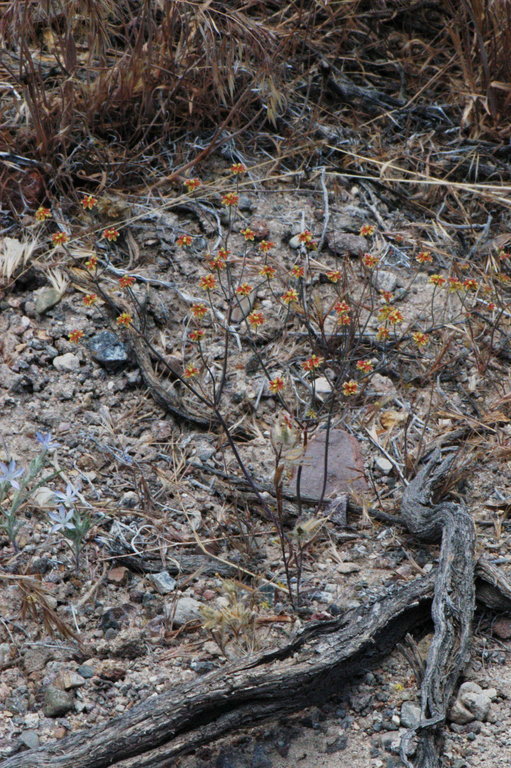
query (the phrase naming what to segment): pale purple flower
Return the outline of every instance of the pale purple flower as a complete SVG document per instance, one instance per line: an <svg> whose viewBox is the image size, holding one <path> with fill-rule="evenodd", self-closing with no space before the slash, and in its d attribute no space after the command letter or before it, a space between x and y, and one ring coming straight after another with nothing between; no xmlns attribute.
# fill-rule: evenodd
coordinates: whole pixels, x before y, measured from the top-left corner
<svg viewBox="0 0 511 768"><path fill-rule="evenodd" d="M42 446L45 451L49 451L57 449L61 445L54 441L52 436L50 432L46 433L36 432L36 438L37 442Z"/></svg>
<svg viewBox="0 0 511 768"><path fill-rule="evenodd" d="M56 491L53 495L55 500L69 507L72 507L77 499L82 501L81 494L80 496L79 488L75 487L72 483L67 483L65 492Z"/></svg>
<svg viewBox="0 0 511 768"><path fill-rule="evenodd" d="M67 509L63 506L61 504L56 511L52 510L48 511L48 516L54 523L51 529L51 533L61 530L75 530L75 525L73 521L75 513L75 509Z"/></svg>
<svg viewBox="0 0 511 768"><path fill-rule="evenodd" d="M0 461L0 484L9 483L14 489L19 490L20 486L16 479L24 474L25 469L21 467L17 469L15 460L11 459L8 465Z"/></svg>

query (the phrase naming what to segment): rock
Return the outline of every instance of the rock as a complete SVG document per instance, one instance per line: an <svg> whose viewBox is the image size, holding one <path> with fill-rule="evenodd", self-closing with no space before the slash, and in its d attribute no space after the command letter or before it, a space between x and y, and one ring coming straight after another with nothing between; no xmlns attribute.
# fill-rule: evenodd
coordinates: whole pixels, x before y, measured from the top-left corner
<svg viewBox="0 0 511 768"><path fill-rule="evenodd" d="M28 648L24 655L22 664L25 671L29 675L35 672L39 672L43 670L50 659L53 657L50 649L42 647Z"/></svg>
<svg viewBox="0 0 511 768"><path fill-rule="evenodd" d="M457 699L449 711L448 718L451 722L460 725L464 725L469 722L475 719L475 718L471 711L469 710Z"/></svg>
<svg viewBox="0 0 511 768"><path fill-rule="evenodd" d="M90 340L87 345L93 359L103 367L110 373L114 373L122 369L129 362L129 352L128 348L113 332L107 331L102 331Z"/></svg>
<svg viewBox="0 0 511 768"><path fill-rule="evenodd" d="M10 658L10 645L7 643L0 643L0 668L7 664L7 663Z"/></svg>
<svg viewBox="0 0 511 768"><path fill-rule="evenodd" d="M81 675L76 672L67 670L62 670L57 676L55 680L55 685L65 690L69 690L75 688L81 687L85 684L85 680Z"/></svg>
<svg viewBox="0 0 511 768"><path fill-rule="evenodd" d="M340 736L331 743L326 746L325 752L328 754L332 754L342 750L346 749L348 742L348 737L344 735Z"/></svg>
<svg viewBox="0 0 511 768"><path fill-rule="evenodd" d="M30 730L25 730L27 731L22 731L19 737L20 742L28 749L34 749L40 746L40 742L39 737L36 731Z"/></svg>
<svg viewBox="0 0 511 768"><path fill-rule="evenodd" d="M75 701L73 694L63 690L53 685L49 685L44 688L44 699L43 712L46 717L59 717L73 710L74 709Z"/></svg>
<svg viewBox="0 0 511 768"><path fill-rule="evenodd" d="M397 278L394 273L383 269L379 269L372 274L371 282L376 290L381 291L386 291L393 292L397 285Z"/></svg>
<svg viewBox="0 0 511 768"><path fill-rule="evenodd" d="M377 470L383 474L388 475L393 468L392 464L389 460L384 457L379 456L374 459L374 465Z"/></svg>
<svg viewBox="0 0 511 768"><path fill-rule="evenodd" d="M482 721L486 721L491 707L491 698L484 692L478 694L470 692L464 695L462 702L467 709L473 714L473 719Z"/></svg>
<svg viewBox="0 0 511 768"><path fill-rule="evenodd" d="M6 364L2 363L0 365L0 389L8 391L20 391L20 386L22 389L22 384L23 376L14 372Z"/></svg>
<svg viewBox="0 0 511 768"><path fill-rule="evenodd" d="M255 208L253 201L246 195L240 195L238 206L240 211L250 212Z"/></svg>
<svg viewBox="0 0 511 768"><path fill-rule="evenodd" d="M249 226L254 233L256 239L260 240L264 239L269 240L270 236L270 230L267 221L260 219L256 219L251 222Z"/></svg>
<svg viewBox="0 0 511 768"><path fill-rule="evenodd" d="M415 728L418 726L421 719L421 711L420 707L413 703L408 701L404 701L401 707L400 718L401 725L407 728Z"/></svg>
<svg viewBox="0 0 511 768"><path fill-rule="evenodd" d="M396 395L396 389L391 379L375 372L370 378L369 389L371 393L382 394Z"/></svg>
<svg viewBox="0 0 511 768"><path fill-rule="evenodd" d="M351 490L363 493L367 491L367 485L364 475L364 466L361 451L357 440L342 429L330 429L329 437L327 477L324 499L336 497ZM308 443L307 448L303 457L300 484L301 493L317 501L321 498L323 489L325 446L327 434L325 430L320 430L314 438ZM285 493L297 493L296 467L292 479L285 483Z"/></svg>
<svg viewBox="0 0 511 768"><path fill-rule="evenodd" d="M80 366L80 361L78 357L72 353L66 353L53 358L52 364L56 370L65 372L69 372L78 370Z"/></svg>
<svg viewBox="0 0 511 768"><path fill-rule="evenodd" d="M360 566L354 563L345 561L345 562L340 563L335 566L335 572L342 574L348 574L358 572L360 571Z"/></svg>
<svg viewBox="0 0 511 768"><path fill-rule="evenodd" d="M126 667L113 659L105 659L98 664L97 673L101 678L115 682L124 678L126 674Z"/></svg>
<svg viewBox="0 0 511 768"><path fill-rule="evenodd" d="M328 247L335 256L358 255L367 250L367 242L366 238L354 234L339 232L335 231L327 234Z"/></svg>
<svg viewBox="0 0 511 768"><path fill-rule="evenodd" d="M109 629L120 630L122 623L126 624L129 620L129 612L134 608L129 604L125 604L123 605L107 609L102 615L100 619L100 627L104 633Z"/></svg>
<svg viewBox="0 0 511 768"><path fill-rule="evenodd" d="M133 491L128 491L122 495L119 501L119 505L121 508L134 509L140 501L138 494Z"/></svg>
<svg viewBox="0 0 511 768"><path fill-rule="evenodd" d="M148 575L148 578L153 584L157 591L162 595L167 594L175 590L177 586L177 581L166 571L161 571L163 572Z"/></svg>
<svg viewBox="0 0 511 768"><path fill-rule="evenodd" d="M493 623L492 629L492 633L496 636L503 640L507 640L511 639L511 618L500 618Z"/></svg>
<svg viewBox="0 0 511 768"><path fill-rule="evenodd" d="M320 396L332 393L332 386L330 382L326 377L322 376L315 379L312 383L313 384L315 393Z"/></svg>
<svg viewBox="0 0 511 768"><path fill-rule="evenodd" d="M272 768L272 762L270 758L267 754L265 749L261 744L257 744L254 749L250 765L250 768Z"/></svg>
<svg viewBox="0 0 511 768"><path fill-rule="evenodd" d="M34 292L33 297L35 300L35 311L39 314L43 314L60 301L63 295L62 292L50 286L45 286Z"/></svg>
<svg viewBox="0 0 511 768"><path fill-rule="evenodd" d="M127 568L123 566L119 566L111 569L107 575L107 582L120 586L122 586L126 584L128 580L128 576L129 572Z"/></svg>
<svg viewBox="0 0 511 768"><path fill-rule="evenodd" d="M95 675L95 671L94 670L91 666L87 665L81 665L81 666L77 668L77 673L82 677L85 679L89 679L93 677Z"/></svg>
<svg viewBox="0 0 511 768"><path fill-rule="evenodd" d="M171 621L174 626L178 627L192 621L201 620L200 608L202 607L201 603L193 598L189 597L181 597L176 602L172 602L165 605L165 615L167 619Z"/></svg>

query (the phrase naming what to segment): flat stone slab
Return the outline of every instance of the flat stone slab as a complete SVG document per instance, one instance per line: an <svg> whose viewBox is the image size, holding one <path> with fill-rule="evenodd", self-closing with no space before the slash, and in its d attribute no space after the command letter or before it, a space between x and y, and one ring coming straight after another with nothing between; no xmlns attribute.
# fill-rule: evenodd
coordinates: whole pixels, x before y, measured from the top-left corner
<svg viewBox="0 0 511 768"><path fill-rule="evenodd" d="M327 474L327 479L324 497L325 501L350 492L363 493L368 490L367 482L365 476L363 459L359 444L356 438L345 431L340 429L330 429L329 436ZM301 496L317 502L321 499L324 479L326 430L320 430L308 444L303 458L300 485ZM297 495L297 469L295 469L293 476L289 482L284 485L284 493Z"/></svg>

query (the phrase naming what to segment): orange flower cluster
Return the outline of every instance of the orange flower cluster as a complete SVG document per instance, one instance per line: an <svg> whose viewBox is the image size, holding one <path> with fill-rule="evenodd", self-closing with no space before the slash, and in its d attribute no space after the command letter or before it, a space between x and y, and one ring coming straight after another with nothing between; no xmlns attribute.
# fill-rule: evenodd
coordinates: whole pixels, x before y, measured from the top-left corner
<svg viewBox="0 0 511 768"><path fill-rule="evenodd" d="M252 328L256 329L264 324L265 320L263 312L259 311L252 311L247 317L247 321Z"/></svg>
<svg viewBox="0 0 511 768"><path fill-rule="evenodd" d="M208 274L204 276L199 280L199 286L204 290L209 291L213 290L216 286L217 282L215 276L212 274Z"/></svg>
<svg viewBox="0 0 511 768"><path fill-rule="evenodd" d="M82 207L86 210L92 210L97 204L98 200L91 195L86 195L82 198L81 203Z"/></svg>
<svg viewBox="0 0 511 768"><path fill-rule="evenodd" d="M200 187L202 183L199 178L194 177L196 178L187 179L183 182L188 192L191 192Z"/></svg>
<svg viewBox="0 0 511 768"><path fill-rule="evenodd" d="M390 336L390 330L385 326L379 326L377 330L376 337L377 340L380 341L388 340Z"/></svg>
<svg viewBox="0 0 511 768"><path fill-rule="evenodd" d="M204 303L194 303L191 307L191 311L194 318L198 319L202 319L206 314L208 310Z"/></svg>
<svg viewBox="0 0 511 768"><path fill-rule="evenodd" d="M222 204L227 207L237 206L239 202L239 195L233 192L230 192L225 194L222 198Z"/></svg>
<svg viewBox="0 0 511 768"><path fill-rule="evenodd" d="M275 393L281 392L285 387L285 383L282 377L276 377L269 381L269 388L270 392Z"/></svg>
<svg viewBox="0 0 511 768"><path fill-rule="evenodd" d="M281 297L282 302L287 305L292 304L290 303L294 302L298 301L298 294L296 290L294 289L290 289L284 293Z"/></svg>
<svg viewBox="0 0 511 768"><path fill-rule="evenodd" d="M199 370L196 366L192 364L188 364L185 368L183 374L184 377L188 379L196 376L199 374Z"/></svg>
<svg viewBox="0 0 511 768"><path fill-rule="evenodd" d="M124 289L124 288L128 288L132 286L136 281L135 277L131 275L123 275L119 280L119 286Z"/></svg>
<svg viewBox="0 0 511 768"><path fill-rule="evenodd" d="M93 255L89 257L89 258L85 263L85 267L89 270L91 271L97 268L98 260L98 258L94 255Z"/></svg>
<svg viewBox="0 0 511 768"><path fill-rule="evenodd" d="M379 262L379 258L377 256L367 253L365 253L362 258L362 262L366 268L371 269L375 268Z"/></svg>
<svg viewBox="0 0 511 768"><path fill-rule="evenodd" d="M236 163L232 165L231 165L230 169L233 174L235 175L239 175L245 173L247 170L246 166L242 163Z"/></svg>
<svg viewBox="0 0 511 768"><path fill-rule="evenodd" d="M83 297L83 302L85 306L91 306L97 302L98 298L96 294L92 293L88 294Z"/></svg>
<svg viewBox="0 0 511 768"><path fill-rule="evenodd" d="M51 239L54 246L57 246L62 245L68 242L70 238L69 237L66 233L62 232L57 232L52 235Z"/></svg>
<svg viewBox="0 0 511 768"><path fill-rule="evenodd" d="M115 242L118 238L120 234L118 230L114 227L110 227L105 229L102 234L102 237L107 240L111 242L113 241Z"/></svg>
<svg viewBox="0 0 511 768"><path fill-rule="evenodd" d="M133 320L132 315L127 312L122 312L116 319L116 321L117 325L121 326L128 327L131 325L132 321Z"/></svg>
<svg viewBox="0 0 511 768"><path fill-rule="evenodd" d="M442 287L444 286L446 282L446 278L440 275L436 274L429 276L429 283L430 283L437 287Z"/></svg>
<svg viewBox="0 0 511 768"><path fill-rule="evenodd" d="M353 396L357 394L359 390L359 384L354 380L347 380L342 385L342 392L344 396Z"/></svg>
<svg viewBox="0 0 511 768"><path fill-rule="evenodd" d="M193 342L198 342L204 337L205 333L206 332L202 329L196 329L192 331L191 331L189 335L190 340L195 341Z"/></svg>
<svg viewBox="0 0 511 768"><path fill-rule="evenodd" d="M373 225L365 224L360 227L359 232L360 236L369 236L373 235L375 231L375 227Z"/></svg>
<svg viewBox="0 0 511 768"><path fill-rule="evenodd" d="M269 265L264 265L259 271L259 275L268 279L268 280L273 279L276 275L276 269L273 267Z"/></svg>
<svg viewBox="0 0 511 768"><path fill-rule="evenodd" d="M315 354L314 353L311 357L301 363L301 367L306 371L311 371L315 370L321 366L324 362L324 358Z"/></svg>
<svg viewBox="0 0 511 768"><path fill-rule="evenodd" d="M418 253L416 257L416 261L420 263L432 263L433 261L433 257L432 257L430 252L428 251L422 251Z"/></svg>
<svg viewBox="0 0 511 768"><path fill-rule="evenodd" d="M255 238L255 233L248 227L240 231L240 232L243 236L246 241L253 241Z"/></svg>
<svg viewBox="0 0 511 768"><path fill-rule="evenodd" d="M359 360L361 361L357 361L356 366L357 370L359 370L365 373L369 373L373 371L374 367L373 363L369 360Z"/></svg>
<svg viewBox="0 0 511 768"><path fill-rule="evenodd" d="M259 244L259 250L263 253L268 253L271 249L275 247L275 243L270 241L267 241L263 239Z"/></svg>
<svg viewBox="0 0 511 768"><path fill-rule="evenodd" d="M193 240L193 238L189 235L180 235L176 240L176 244L181 247L187 247L191 245Z"/></svg>
<svg viewBox="0 0 511 768"><path fill-rule="evenodd" d="M415 344L420 348L421 348L427 345L429 341L429 337L425 333L421 332L412 332L412 338Z"/></svg>
<svg viewBox="0 0 511 768"><path fill-rule="evenodd" d="M236 288L236 294L243 296L249 296L253 289L253 286L245 282Z"/></svg>
<svg viewBox="0 0 511 768"><path fill-rule="evenodd" d="M309 230L305 230L298 234L298 241L303 244L307 244L313 242L313 233Z"/></svg>
<svg viewBox="0 0 511 768"><path fill-rule="evenodd" d="M335 270L326 273L326 276L330 282L335 283L339 282L342 276L340 270Z"/></svg>
<svg viewBox="0 0 511 768"><path fill-rule="evenodd" d="M41 206L36 210L35 215L35 217L37 221L41 222L52 217L51 209Z"/></svg>
<svg viewBox="0 0 511 768"><path fill-rule="evenodd" d="M80 330L74 330L69 333L68 337L69 341L73 343L77 343L82 339L84 335L84 331Z"/></svg>
<svg viewBox="0 0 511 768"><path fill-rule="evenodd" d="M303 278L305 273L305 272L303 267L295 264L291 270L291 273L294 277L299 278Z"/></svg>

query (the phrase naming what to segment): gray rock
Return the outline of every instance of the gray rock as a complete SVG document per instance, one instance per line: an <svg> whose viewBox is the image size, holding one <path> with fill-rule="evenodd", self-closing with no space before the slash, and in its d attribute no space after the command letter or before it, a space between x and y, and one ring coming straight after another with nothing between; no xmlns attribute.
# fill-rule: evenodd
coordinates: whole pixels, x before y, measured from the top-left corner
<svg viewBox="0 0 511 768"><path fill-rule="evenodd" d="M254 749L251 762L250 764L250 768L272 768L272 762L266 752L265 748L261 745L257 744Z"/></svg>
<svg viewBox="0 0 511 768"><path fill-rule="evenodd" d="M113 332L107 331L103 331L94 336L87 344L93 358L97 362L109 372L112 373L116 372L123 368L129 361L129 352L128 348Z"/></svg>
<svg viewBox="0 0 511 768"><path fill-rule="evenodd" d="M51 650L43 647L28 648L24 655L22 664L25 672L29 675L35 672L39 672L43 670L48 662L52 657Z"/></svg>
<svg viewBox="0 0 511 768"><path fill-rule="evenodd" d="M52 685L48 685L43 689L44 693L44 699L43 712L46 717L59 717L74 709L75 701L74 696L71 692L64 691Z"/></svg>
<svg viewBox="0 0 511 768"><path fill-rule="evenodd" d="M401 725L407 728L416 728L420 722L421 716L421 708L409 701L404 701L401 707L400 718Z"/></svg>
<svg viewBox="0 0 511 768"><path fill-rule="evenodd" d="M393 467L392 463L384 457L379 456L374 459L374 464L376 469L381 473L386 475L390 473Z"/></svg>
<svg viewBox="0 0 511 768"><path fill-rule="evenodd" d="M1 667L5 664L6 664L10 656L10 647L8 643L1 643L0 646L0 667Z"/></svg>
<svg viewBox="0 0 511 768"><path fill-rule="evenodd" d="M60 301L63 293L54 288L49 286L45 286L34 292L33 297L35 300L35 311L39 314L43 314Z"/></svg>
<svg viewBox="0 0 511 768"><path fill-rule="evenodd" d="M327 236L329 249L335 256L345 256L346 254L357 255L368 251L370 246L368 240L364 237L354 234L339 232L330 232Z"/></svg>
<svg viewBox="0 0 511 768"><path fill-rule="evenodd" d="M459 725L463 725L474 720L475 718L472 712L467 708L463 704L458 698L454 703L449 712L448 717L451 722Z"/></svg>
<svg viewBox="0 0 511 768"><path fill-rule="evenodd" d="M346 749L348 742L348 737L343 735L344 736L340 736L331 743L327 745L325 750L327 754L332 754L342 750Z"/></svg>
<svg viewBox="0 0 511 768"><path fill-rule="evenodd" d="M397 285L397 278L394 273L383 269L375 271L372 275L372 283L375 289L379 291L394 291Z"/></svg>
<svg viewBox="0 0 511 768"><path fill-rule="evenodd" d="M52 362L53 365L56 370L66 372L75 371L79 369L80 365L80 361L78 357L72 353L65 353L54 358Z"/></svg>
<svg viewBox="0 0 511 768"><path fill-rule="evenodd" d="M179 627L191 621L196 621L202 618L200 613L201 603L193 598L189 597L181 597L174 603L172 602L165 605L165 615L167 619L172 621L173 625Z"/></svg>
<svg viewBox="0 0 511 768"><path fill-rule="evenodd" d="M177 581L173 578L170 575L167 571L163 571L158 573L148 575L148 578L153 584L157 591L161 594L167 594L175 590L177 585Z"/></svg>
<svg viewBox="0 0 511 768"><path fill-rule="evenodd" d="M81 666L77 668L77 672L81 677L85 679L89 679L92 678L95 674L94 670L91 666L87 665L81 665Z"/></svg>
<svg viewBox="0 0 511 768"><path fill-rule="evenodd" d="M40 743L38 733L32 730L26 730L21 733L19 737L20 741L26 748L30 749L34 749L39 747Z"/></svg>

